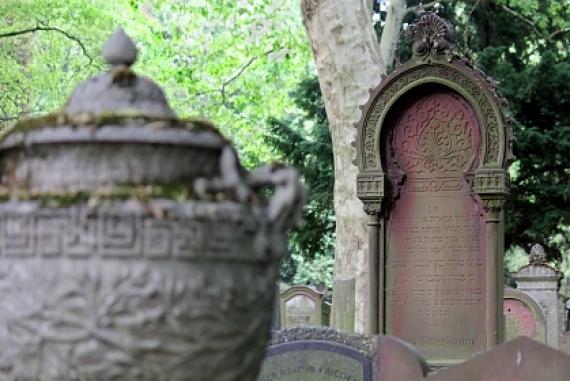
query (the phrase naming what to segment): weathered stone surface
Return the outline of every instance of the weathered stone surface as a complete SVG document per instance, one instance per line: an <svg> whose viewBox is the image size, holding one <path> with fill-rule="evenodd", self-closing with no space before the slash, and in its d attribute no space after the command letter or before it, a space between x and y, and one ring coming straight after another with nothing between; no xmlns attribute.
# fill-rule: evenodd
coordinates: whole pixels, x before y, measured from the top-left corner
<svg viewBox="0 0 570 381"><path fill-rule="evenodd" d="M312 327L308 328L293 328L275 332L271 344L267 350L262 369L257 381L332 381L339 380L352 381L372 381L372 363L375 350L375 343L373 339L364 336L344 334L331 329Z"/></svg>
<svg viewBox="0 0 570 381"><path fill-rule="evenodd" d="M570 376L570 356L560 351L551 348L526 337L521 337L507 343L503 344L492 350L479 355L463 364L443 370L432 376L427 378L426 381L537 381L567 381Z"/></svg>
<svg viewBox="0 0 570 381"><path fill-rule="evenodd" d="M546 322L544 314L540 305L529 295L516 289L505 289L503 309L504 310L506 330L505 335L507 342L521 336L527 336L546 344Z"/></svg>
<svg viewBox="0 0 570 381"><path fill-rule="evenodd" d="M110 72L82 83L64 110L46 117L22 121L0 138L0 301L0 379L24 381L130 380L175 381L251 381L257 375L268 338L275 293L271 292L278 275L278 262L286 250L286 230L298 221L305 194L295 170L271 164L250 172L241 166L234 148L207 122L183 122L172 114L159 87L129 70L136 56L133 43L120 31L106 47L106 57L113 66ZM263 188L274 188L270 200L263 197Z"/></svg>
<svg viewBox="0 0 570 381"><path fill-rule="evenodd" d="M335 279L333 286L334 292L333 306L336 304L340 307L332 309L331 326L339 330L349 332L353 332L355 328L355 288L356 282L354 278L347 279Z"/></svg>
<svg viewBox="0 0 570 381"><path fill-rule="evenodd" d="M281 327L284 328L307 325L329 325L329 306L324 304L325 293L319 291L313 287L307 286L292 286L283 290L280 295L281 323Z"/></svg>
<svg viewBox="0 0 570 381"><path fill-rule="evenodd" d="M487 266L485 254L486 233L483 207L480 199L472 196L472 188L467 178L478 161L480 138L479 126L472 107L458 94L438 87L430 87L410 94L394 111L393 127L386 141L385 152L392 152L394 156L388 156L392 184L401 184L401 177L406 175L404 184L395 187L398 196L387 223L386 290L386 333L402 338L415 346L428 358L433 361L464 359L485 348L485 298L487 294L485 279Z"/></svg>
<svg viewBox="0 0 570 381"><path fill-rule="evenodd" d="M377 337L370 337L359 335L342 333L332 329L313 327L296 328L275 332L271 344L268 349L263 367L257 381L334 381L338 380L351 381L416 381L422 379L428 369L426 363L410 345L396 338L383 336Z"/></svg>
<svg viewBox="0 0 570 381"><path fill-rule="evenodd" d="M421 356L417 350L407 343L397 338L386 336L379 336L377 339L377 350L374 374L374 381L417 381L423 379L429 370L427 363Z"/></svg>
<svg viewBox="0 0 570 381"><path fill-rule="evenodd" d="M546 343L555 348L559 348L561 341L561 333L564 331L563 306L558 292L559 288L559 282L562 276L560 272L548 265L544 260L543 250L535 246L533 249L532 262L512 275L517 285L517 290L526 293L535 300L539 305L544 314L546 322Z"/></svg>
<svg viewBox="0 0 570 381"><path fill-rule="evenodd" d="M402 338L416 346L432 365L446 366L463 361L476 353L497 345L503 338L502 292L503 220L502 208L509 189L506 167L512 159L510 121L505 109L506 104L496 93L493 83L454 53L450 25L432 12L421 12L416 23L408 28L413 38L412 58L389 75L373 90L357 128L358 197L363 201L365 212L370 216L368 225L371 268L380 270L370 276L370 284L376 285L369 299L370 304L378 305L378 312L369 316L370 323L376 326L378 332Z"/></svg>

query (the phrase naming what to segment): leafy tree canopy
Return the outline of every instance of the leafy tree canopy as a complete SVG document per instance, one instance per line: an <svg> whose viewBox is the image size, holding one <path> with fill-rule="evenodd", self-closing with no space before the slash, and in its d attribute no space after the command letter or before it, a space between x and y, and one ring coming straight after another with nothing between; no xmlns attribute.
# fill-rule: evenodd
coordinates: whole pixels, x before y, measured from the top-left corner
<svg viewBox="0 0 570 381"><path fill-rule="evenodd" d="M247 166L252 166L269 159L272 153L263 141L263 126L267 118L295 111L295 105L288 95L296 83L307 75L310 55L296 1L260 0L200 0L188 1L166 0L67 0L2 0L0 4L0 84L0 123L4 126L9 122L22 116L38 115L56 110L62 105L74 87L85 78L106 68L99 53L102 45L118 25L123 26L139 46L139 59L134 69L155 80L164 88L172 107L181 115L210 119L235 141Z"/></svg>

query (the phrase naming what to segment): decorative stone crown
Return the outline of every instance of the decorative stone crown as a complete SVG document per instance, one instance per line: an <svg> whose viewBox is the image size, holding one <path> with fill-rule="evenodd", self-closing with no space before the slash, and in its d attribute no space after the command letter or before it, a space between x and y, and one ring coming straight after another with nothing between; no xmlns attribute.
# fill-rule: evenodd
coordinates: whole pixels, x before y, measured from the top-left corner
<svg viewBox="0 0 570 381"><path fill-rule="evenodd" d="M433 12L429 12L424 10L419 15L415 23L410 26L406 32L413 39L412 51L415 57L422 58L433 57L450 54L453 48L452 33L452 28L450 24Z"/></svg>
<svg viewBox="0 0 570 381"><path fill-rule="evenodd" d="M547 262L547 257L544 248L540 244L536 244L532 246L529 256L529 262L531 265L538 264L546 264Z"/></svg>
<svg viewBox="0 0 570 381"><path fill-rule="evenodd" d="M141 113L164 117L175 117L175 114L169 106L163 92L158 85L149 79L137 75L129 68L135 63L137 56L136 46L123 29L119 28L108 40L103 49L103 56L111 68L109 72L89 79L79 85L73 93L64 109L66 113L74 115L81 114L90 114Z"/></svg>

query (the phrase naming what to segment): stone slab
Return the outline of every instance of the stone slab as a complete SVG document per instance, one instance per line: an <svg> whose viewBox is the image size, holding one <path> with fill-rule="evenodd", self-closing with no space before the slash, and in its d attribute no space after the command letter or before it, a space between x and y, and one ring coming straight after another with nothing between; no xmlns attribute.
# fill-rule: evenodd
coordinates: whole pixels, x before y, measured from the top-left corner
<svg viewBox="0 0 570 381"><path fill-rule="evenodd" d="M289 287L281 291L280 298L281 320L281 327L286 328L298 326L307 326L328 325L328 306L324 303L325 293L317 290L314 287L297 285Z"/></svg>
<svg viewBox="0 0 570 381"><path fill-rule="evenodd" d="M505 292L503 308L505 317L506 335L506 340L508 341L520 336L527 336L546 344L546 321L542 309L534 298L528 294L514 289L506 288Z"/></svg>
<svg viewBox="0 0 570 381"><path fill-rule="evenodd" d="M355 285L356 283L354 278L347 279L334 279L334 291L335 289L333 304L331 322L331 326L336 329L350 332L354 332L355 314Z"/></svg>
<svg viewBox="0 0 570 381"><path fill-rule="evenodd" d="M352 381L372 381L372 370L370 360L362 353L350 347L340 344L328 342L308 340L282 344L268 349L267 354L261 374L257 381L333 381L337 380Z"/></svg>
<svg viewBox="0 0 570 381"><path fill-rule="evenodd" d="M271 344L268 348L258 381L416 381L422 379L428 370L427 364L411 346L399 339L385 336L374 337L345 333L328 328L316 327L298 327L274 332Z"/></svg>
<svg viewBox="0 0 570 381"><path fill-rule="evenodd" d="M387 223L386 290L385 334L402 338L416 347L433 364L452 364L463 360L484 349L487 345L485 333L487 289L485 280L487 276L486 231L482 201L478 196L473 196L472 184L466 179L473 174L473 167L478 160L481 135L477 118L471 105L458 93L436 86L419 89L400 101L391 118L392 129L386 141L387 160L391 182L396 185L394 192L397 195Z"/></svg>
<svg viewBox="0 0 570 381"><path fill-rule="evenodd" d="M492 350L479 355L463 364L443 370L432 376L427 378L426 381L540 381L568 381L570 377L570 356L527 337L519 337Z"/></svg>

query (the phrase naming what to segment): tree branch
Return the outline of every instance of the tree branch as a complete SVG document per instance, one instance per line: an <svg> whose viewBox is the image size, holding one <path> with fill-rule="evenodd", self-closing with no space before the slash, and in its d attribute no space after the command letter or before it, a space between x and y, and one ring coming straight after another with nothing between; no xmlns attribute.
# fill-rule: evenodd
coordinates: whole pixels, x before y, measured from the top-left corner
<svg viewBox="0 0 570 381"><path fill-rule="evenodd" d="M80 47L83 53L89 60L89 64L93 64L93 58L89 54L85 46L81 40L77 37L71 34L66 31L56 27L52 27L48 25L41 22L38 22L35 27L4 33L0 33L0 38L4 38L13 37L17 36L31 33L35 33L39 31L43 31L56 32L63 35L69 39L77 43Z"/></svg>
<svg viewBox="0 0 570 381"><path fill-rule="evenodd" d="M406 11L406 14L413 13L417 14L421 9L427 9L432 8L439 4L442 4L449 1L450 0L435 0L437 1L432 1L425 4L421 3L417 5L408 7Z"/></svg>
<svg viewBox="0 0 570 381"><path fill-rule="evenodd" d="M469 50L468 45L469 33L469 23L476 9L477 9L481 2L481 0L477 0L474 4L469 13L467 17L467 19L464 30L463 37L464 48L467 53Z"/></svg>
<svg viewBox="0 0 570 381"><path fill-rule="evenodd" d="M502 9L514 16L525 23L529 26L539 35L545 36L546 38L550 37L540 31L534 22L530 20L518 12L512 9L506 5L502 5Z"/></svg>
<svg viewBox="0 0 570 381"><path fill-rule="evenodd" d="M221 84L221 88L204 91L196 94L198 96L207 94L212 93L220 93L222 99L221 103L223 106L226 102L226 92L227 88L231 83L237 79L260 57L256 56L252 57L243 65L230 77ZM267 56L275 50L273 49L267 51L264 55Z"/></svg>

